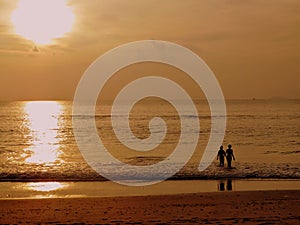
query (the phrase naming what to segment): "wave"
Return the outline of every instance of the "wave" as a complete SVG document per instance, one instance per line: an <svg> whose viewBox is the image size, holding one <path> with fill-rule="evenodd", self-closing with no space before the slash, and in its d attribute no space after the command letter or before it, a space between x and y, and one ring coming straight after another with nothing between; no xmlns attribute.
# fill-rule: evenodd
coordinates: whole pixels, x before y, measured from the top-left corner
<svg viewBox="0 0 300 225"><path fill-rule="evenodd" d="M255 178L268 179L272 178L281 179L300 179L300 163L288 163L290 164L282 163L278 164L248 163L235 163L235 167L231 169L227 169L226 167L218 167L217 161L204 171L200 172L197 169L199 164L190 164L186 166L173 176L168 179L171 180L199 180L222 179L230 178L235 179L242 179ZM79 165L77 162L75 169L75 166L60 168L62 169L51 169L47 170L40 167L35 169L20 171L13 170L4 172L0 172L0 181L106 181L107 179L92 170L88 165L84 164ZM140 180L156 180L163 176L168 170L172 169L172 165L167 165L164 169L153 171L153 170L148 173L145 172L135 175L135 179ZM123 169L117 170L113 164L102 166L105 170L110 172L112 176L114 176L116 180L131 180L131 174Z"/></svg>

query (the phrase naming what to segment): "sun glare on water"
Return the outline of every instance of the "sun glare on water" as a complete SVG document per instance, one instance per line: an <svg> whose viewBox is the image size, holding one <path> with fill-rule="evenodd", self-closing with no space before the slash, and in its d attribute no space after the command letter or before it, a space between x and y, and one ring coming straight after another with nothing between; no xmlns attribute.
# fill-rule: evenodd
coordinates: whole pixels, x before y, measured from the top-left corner
<svg viewBox="0 0 300 225"><path fill-rule="evenodd" d="M30 182L26 184L27 188L31 190L37 191L44 192L54 191L63 188L65 186L67 186L59 182Z"/></svg>
<svg viewBox="0 0 300 225"><path fill-rule="evenodd" d="M60 156L61 152L59 148L60 147L59 143L58 132L59 127L58 122L58 117L61 113L62 107L58 102L46 101L34 101L32 102L27 102L24 106L24 111L27 116L26 125L29 128L30 132L29 136L31 137L29 145L27 150L31 152L30 158L28 156L25 161L29 163L43 164L47 165L53 163L58 160L60 160Z"/></svg>
<svg viewBox="0 0 300 225"><path fill-rule="evenodd" d="M37 44L49 44L54 40L52 39L63 37L67 32L71 31L74 20L74 16L70 7L66 5L66 1L60 0L20 0L16 9L12 14L11 18L16 33L32 41Z"/></svg>

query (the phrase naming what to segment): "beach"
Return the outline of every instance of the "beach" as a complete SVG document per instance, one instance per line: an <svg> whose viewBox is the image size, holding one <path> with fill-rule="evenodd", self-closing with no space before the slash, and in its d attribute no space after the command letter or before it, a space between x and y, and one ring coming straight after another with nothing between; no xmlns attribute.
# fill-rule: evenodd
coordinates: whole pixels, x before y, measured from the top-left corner
<svg viewBox="0 0 300 225"><path fill-rule="evenodd" d="M122 0L108 1L91 1L16 0L0 2L0 220L0 224L226 224L300 224L300 106L299 71L300 32L298 32L300 0L255 1L182 1L178 0L156 1L151 0L137 1Z"/></svg>
<svg viewBox="0 0 300 225"><path fill-rule="evenodd" d="M0 224L30 223L57 224L68 224L72 223L81 224L93 224L97 223L106 224L180 224L184 223L189 224L235 224L299 224L300 220L300 190L285 191L248 191L226 192L214 192L208 193L144 196L110 197L68 198L26 199L4 199L0 200L1 204L0 213Z"/></svg>

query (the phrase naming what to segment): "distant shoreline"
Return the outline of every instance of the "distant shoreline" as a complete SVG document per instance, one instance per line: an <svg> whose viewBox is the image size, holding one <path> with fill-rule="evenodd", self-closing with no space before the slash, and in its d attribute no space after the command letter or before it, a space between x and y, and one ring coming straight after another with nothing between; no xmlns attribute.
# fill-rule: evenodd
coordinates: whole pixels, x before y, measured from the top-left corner
<svg viewBox="0 0 300 225"><path fill-rule="evenodd" d="M299 101L300 99L300 98L290 98L280 97L262 98L258 98L254 97L252 98L225 98L225 101L266 101ZM62 101L71 102L73 101L73 97L72 99L60 99L52 98L54 99L48 98L44 98L40 99L39 98L35 99L11 99L3 100L5 99L0 99L0 103L3 102L19 102L38 101ZM106 103L110 103L114 101L114 99L104 99L103 101ZM195 101L206 101L206 99L192 99ZM181 101L184 99L175 99L175 101ZM216 100L218 100L217 98Z"/></svg>

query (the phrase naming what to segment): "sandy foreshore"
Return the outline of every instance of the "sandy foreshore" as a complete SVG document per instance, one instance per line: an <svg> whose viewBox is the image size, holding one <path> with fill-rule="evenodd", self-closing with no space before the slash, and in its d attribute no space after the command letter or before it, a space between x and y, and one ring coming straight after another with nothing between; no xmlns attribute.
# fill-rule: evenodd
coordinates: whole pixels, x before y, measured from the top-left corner
<svg viewBox="0 0 300 225"><path fill-rule="evenodd" d="M208 224L240 224L244 223L257 224L300 224L300 190L292 191L260 191L238 192L222 192L152 196L122 197L74 198L27 199L12 199L0 200L1 204L0 209L0 224L8 223L10 224L29 223L62 224L74 223L89 224L99 223L114 224L180 224L185 223L189 224L193 223Z"/></svg>

